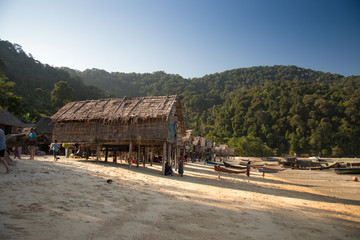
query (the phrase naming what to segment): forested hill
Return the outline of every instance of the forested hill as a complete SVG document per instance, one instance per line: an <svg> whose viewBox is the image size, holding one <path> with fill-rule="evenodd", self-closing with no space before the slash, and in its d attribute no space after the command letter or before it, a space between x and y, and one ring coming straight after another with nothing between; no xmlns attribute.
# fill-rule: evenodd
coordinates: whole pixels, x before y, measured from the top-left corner
<svg viewBox="0 0 360 240"><path fill-rule="evenodd" d="M1 91L13 96L11 97L4 97L5 93L1 98L0 107L5 108L22 120L26 122L36 121L41 115L46 116L52 115L57 109L67 102L75 100L94 99L103 98L106 96L103 91L96 87L85 84L81 78L71 75L66 71L52 67L35 60L30 54L26 54L20 45L11 43L7 41L0 40L0 60L3 64L0 70ZM5 87L5 80L7 83Z"/></svg>
<svg viewBox="0 0 360 240"><path fill-rule="evenodd" d="M282 155L295 153L299 155L304 154L334 156L352 156L360 154L360 89L360 76L345 77L337 74L325 73L292 66L265 66L230 70L205 76L201 78L185 79L178 75L169 74L158 72L144 74L130 73L109 73L103 70L93 69L82 72L71 70L72 74L83 78L86 83L95 85L114 96L135 96L180 94L184 97L183 104L188 128L195 130L196 134L208 137L236 148L238 154L247 155Z"/></svg>
<svg viewBox="0 0 360 240"><path fill-rule="evenodd" d="M142 74L136 73L111 73L97 69L81 71L65 68L57 69L41 63L24 53L20 46L4 41L0 41L0 59L6 64L0 64L0 106L8 109L17 116L21 115L27 117L41 114L50 115L60 106L71 100L94 99L108 96L123 97L178 94L183 96L183 105L187 129L194 129L194 133L211 138L220 143L226 143L237 149L237 154L250 156L282 155L296 153L300 155L355 156L360 155L360 76L345 77L337 74L325 73L292 66L267 66L237 69L209 75L199 78L185 79L179 75L160 72ZM6 65L6 77L5 72L3 65ZM11 87L14 81L16 87Z"/></svg>

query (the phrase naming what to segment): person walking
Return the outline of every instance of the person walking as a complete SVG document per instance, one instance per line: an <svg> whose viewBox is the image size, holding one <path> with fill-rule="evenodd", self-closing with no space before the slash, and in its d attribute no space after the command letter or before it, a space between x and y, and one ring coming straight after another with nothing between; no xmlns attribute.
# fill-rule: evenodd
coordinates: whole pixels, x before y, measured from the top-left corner
<svg viewBox="0 0 360 240"><path fill-rule="evenodd" d="M184 164L185 160L182 153L181 155L180 153L179 161L178 159L179 163L179 167L178 170L179 174L183 177L184 169Z"/></svg>
<svg viewBox="0 0 360 240"><path fill-rule="evenodd" d="M28 146L28 149L30 153L30 159L34 160L35 154L35 145L32 145ZM31 133L29 134L29 138L35 138L36 136L36 132L35 134L34 129L31 129Z"/></svg>
<svg viewBox="0 0 360 240"><path fill-rule="evenodd" d="M0 131L0 160L4 165L6 169L6 174L9 174L10 172L9 166L8 165L4 157L5 155L6 147L6 143L4 131L1 128Z"/></svg>
<svg viewBox="0 0 360 240"><path fill-rule="evenodd" d="M54 162L58 161L57 160L57 152L59 149L59 144L58 146L57 141L56 139L54 143L51 143L50 148L50 150L53 150Z"/></svg>
<svg viewBox="0 0 360 240"><path fill-rule="evenodd" d="M247 166L246 164L247 169L246 167L246 174L248 178L250 175L250 171L251 161L248 161Z"/></svg>

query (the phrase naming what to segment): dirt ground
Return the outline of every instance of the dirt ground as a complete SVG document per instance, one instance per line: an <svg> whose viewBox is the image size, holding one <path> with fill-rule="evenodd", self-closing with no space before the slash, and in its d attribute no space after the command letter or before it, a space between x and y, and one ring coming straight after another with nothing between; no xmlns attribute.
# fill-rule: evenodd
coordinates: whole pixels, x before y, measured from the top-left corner
<svg viewBox="0 0 360 240"><path fill-rule="evenodd" d="M168 176L161 175L161 165L156 165L136 168L134 164L130 170L126 163L109 163L61 158L56 164L52 156L36 156L35 160L24 159L16 161L16 166L11 166L11 174L5 174L5 168L0 166L0 239L174 239L355 239L360 239L360 182L352 181L352 175L336 175L333 170L309 171L288 169L280 173L262 175L252 169L250 176L221 173L221 179L211 165L206 165L202 162L186 164L184 178L178 175Z"/></svg>

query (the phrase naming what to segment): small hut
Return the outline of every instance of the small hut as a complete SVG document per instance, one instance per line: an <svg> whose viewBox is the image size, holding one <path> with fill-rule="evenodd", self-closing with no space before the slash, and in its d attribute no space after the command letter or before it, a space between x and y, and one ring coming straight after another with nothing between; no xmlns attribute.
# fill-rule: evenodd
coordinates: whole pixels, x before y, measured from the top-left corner
<svg viewBox="0 0 360 240"><path fill-rule="evenodd" d="M193 138L192 134L193 130L186 130L186 135L182 137L182 148L184 152L189 153L192 149L192 143L193 139L191 138Z"/></svg>
<svg viewBox="0 0 360 240"><path fill-rule="evenodd" d="M25 127L25 124L13 115L4 109L0 109L0 128L4 130L5 134L17 133L16 132L17 128L21 128Z"/></svg>
<svg viewBox="0 0 360 240"><path fill-rule="evenodd" d="M137 147L138 156L137 167L140 160L153 159L153 156L144 156L146 152L152 154L154 148L161 148L163 157L163 168L166 160L172 161L173 159L177 159L179 152L178 139L185 135L185 125L181 101L181 97L176 95L170 96L159 96L132 98L125 97L121 98L113 98L97 100L88 100L68 103L50 118L54 121L53 139L61 143L73 143L93 149L111 148L128 151L129 161L130 167L132 153Z"/></svg>
<svg viewBox="0 0 360 240"><path fill-rule="evenodd" d="M35 130L36 128L36 132L37 136L39 134L46 136L46 137L48 140L43 144L39 145L39 148L41 151L48 152L50 143L51 143L53 129L54 127L54 125L50 117L41 117L34 125Z"/></svg>

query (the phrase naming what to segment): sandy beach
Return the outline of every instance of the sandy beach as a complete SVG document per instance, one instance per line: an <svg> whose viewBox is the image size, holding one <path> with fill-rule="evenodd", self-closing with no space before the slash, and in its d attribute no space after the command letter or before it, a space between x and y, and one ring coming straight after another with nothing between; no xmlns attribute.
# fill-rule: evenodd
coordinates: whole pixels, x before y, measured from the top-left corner
<svg viewBox="0 0 360 240"><path fill-rule="evenodd" d="M36 156L35 160L30 160L24 155L26 159L16 160L16 166L11 166L11 174L5 174L4 166L0 166L0 239L181 239L342 239L360 239L360 182L352 181L353 175L336 175L333 169L318 171L308 171L288 169L280 173L263 175L252 170L250 176L221 173L220 179L212 167L202 162L186 164L184 178L178 175L168 176L161 175L161 165L156 165L136 168L135 164L130 169L126 163L108 163L61 157L59 161L55 163L52 156ZM106 183L109 178L112 182Z"/></svg>

